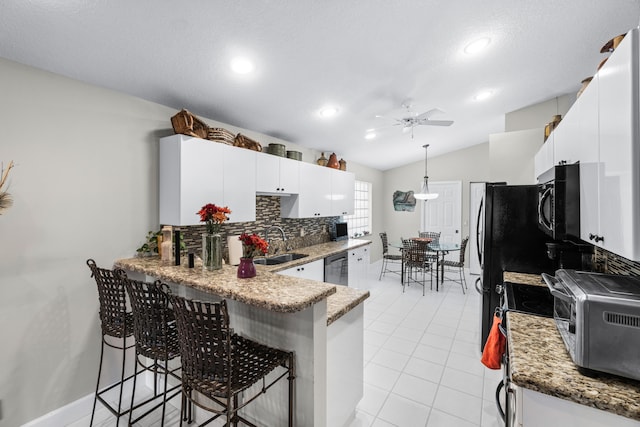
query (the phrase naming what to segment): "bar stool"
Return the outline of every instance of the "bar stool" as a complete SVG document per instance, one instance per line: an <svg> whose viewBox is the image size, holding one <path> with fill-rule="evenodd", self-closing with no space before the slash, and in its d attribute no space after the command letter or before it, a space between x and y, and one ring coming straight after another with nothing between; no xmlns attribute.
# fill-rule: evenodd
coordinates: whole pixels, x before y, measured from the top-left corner
<svg viewBox="0 0 640 427"><path fill-rule="evenodd" d="M118 426L120 418L131 410L122 408L123 384L135 375L125 376L126 351L134 346L133 342L127 345L126 339L133 336L133 313L127 309L127 301L125 289L112 270L99 268L93 259L88 259L86 262L97 285L99 301L99 316L101 324L101 348L99 368L90 424L92 427L96 408L97 401L101 402L117 419L116 426ZM105 345L112 348L122 351L122 361L121 376L119 381L101 390L100 383ZM103 395L116 387L120 387L117 409L108 403ZM122 340L121 344L111 343L106 340L107 336Z"/></svg>
<svg viewBox="0 0 640 427"><path fill-rule="evenodd" d="M223 415L226 415L226 427L239 422L251 426L255 426L237 412L254 400L286 375L289 382L288 411L288 427L294 426L294 410L293 406L295 374L295 360L294 353L271 348L235 334L230 327L226 301L211 303L191 300L168 293L176 316L182 365L182 392L185 399L199 407L216 414L201 425L205 425ZM221 409L206 405L193 397L193 390L223 407ZM266 376L280 366L285 369L280 373L267 384ZM262 379L262 387L256 393L248 394L247 389ZM243 403L238 404L238 395L243 392Z"/></svg>
<svg viewBox="0 0 640 427"><path fill-rule="evenodd" d="M175 318L166 294L162 289L167 287L159 281L151 283L128 278L126 272L120 269L115 269L115 275L121 281L129 296L133 314L133 327L136 351L133 386L129 416L129 425L133 425L141 419L162 406L161 427L165 424L166 402L180 393L181 378L177 373L181 366L171 369L168 363L179 356L179 346ZM134 405L138 374L146 371L152 372L154 376L153 395ZM134 419L132 414L139 408L159 399L163 400ZM163 376L163 392L158 391L158 374ZM178 384L168 388L169 375L178 380Z"/></svg>

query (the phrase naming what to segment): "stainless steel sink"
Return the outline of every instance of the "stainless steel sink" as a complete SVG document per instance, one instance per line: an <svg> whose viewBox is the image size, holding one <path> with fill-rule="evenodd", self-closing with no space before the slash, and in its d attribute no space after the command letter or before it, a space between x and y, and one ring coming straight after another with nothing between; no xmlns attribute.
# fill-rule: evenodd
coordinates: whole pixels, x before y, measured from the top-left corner
<svg viewBox="0 0 640 427"><path fill-rule="evenodd" d="M254 258L254 264L271 265L275 265L284 263L303 258L308 256L307 254L291 253L287 253L283 254L266 257Z"/></svg>

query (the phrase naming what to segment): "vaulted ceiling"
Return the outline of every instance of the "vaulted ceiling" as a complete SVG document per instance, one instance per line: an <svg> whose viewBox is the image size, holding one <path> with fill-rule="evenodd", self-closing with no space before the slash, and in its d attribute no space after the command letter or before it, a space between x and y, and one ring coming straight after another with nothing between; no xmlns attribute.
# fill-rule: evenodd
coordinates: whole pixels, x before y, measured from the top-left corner
<svg viewBox="0 0 640 427"><path fill-rule="evenodd" d="M578 90L582 79L594 74L598 64L605 56L599 50L608 39L638 26L640 19L639 0L452 0L288 0L187 0L3 0L0 4L0 56L178 109L185 108L200 116L274 136L311 148L337 153L340 157L383 170L424 159L422 145L429 142L430 157L487 141L489 134L504 131L504 113ZM392 120L436 108L444 111L431 119L455 120L452 126L419 126L407 133ZM231 72L230 61L240 55L253 60L254 72L242 75ZM466 54L463 49L472 41L485 37L491 41L480 53ZM338 108L334 117L322 117L319 113L325 105ZM491 97L481 101L474 98L482 91L490 91ZM375 139L364 139L368 129L377 129ZM412 105L409 113L402 104Z"/></svg>

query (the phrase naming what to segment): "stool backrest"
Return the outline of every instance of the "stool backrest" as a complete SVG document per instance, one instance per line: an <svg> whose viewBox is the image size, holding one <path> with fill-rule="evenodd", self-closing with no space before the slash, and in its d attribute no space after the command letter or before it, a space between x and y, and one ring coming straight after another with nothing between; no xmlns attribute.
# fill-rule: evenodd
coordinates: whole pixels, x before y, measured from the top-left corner
<svg viewBox="0 0 640 427"><path fill-rule="evenodd" d="M380 235L382 241L383 255L387 254L388 252L388 241L387 234L386 232L382 232L378 234Z"/></svg>
<svg viewBox="0 0 640 427"><path fill-rule="evenodd" d="M103 335L107 335L118 338L123 338L131 335L133 326L132 321L131 312L128 313L126 292L124 287L116 276L114 271L109 269L99 268L93 259L88 259L86 262L97 285L99 301L99 314L101 325Z"/></svg>
<svg viewBox="0 0 640 427"><path fill-rule="evenodd" d="M151 358L165 360L177 356L178 350L175 328L175 317L170 307L167 293L168 287L160 281L152 283L128 278L125 271L118 269L114 272L121 281L129 296L133 312L134 328L134 335L138 354Z"/></svg>
<svg viewBox="0 0 640 427"><path fill-rule="evenodd" d="M221 389L213 393L223 395L229 390L231 382L232 361L231 340L232 331L229 326L229 319L226 302L213 303L191 300L172 294L168 294L176 317L182 365L182 376L183 384L205 378L209 381L213 379L220 383Z"/></svg>

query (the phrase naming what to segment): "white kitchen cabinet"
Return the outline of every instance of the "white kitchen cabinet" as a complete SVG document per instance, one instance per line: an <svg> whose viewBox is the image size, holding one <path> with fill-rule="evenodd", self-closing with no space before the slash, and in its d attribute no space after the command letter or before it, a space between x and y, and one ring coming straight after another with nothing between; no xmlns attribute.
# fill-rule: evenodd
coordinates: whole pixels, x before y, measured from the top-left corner
<svg viewBox="0 0 640 427"><path fill-rule="evenodd" d="M255 221L255 153L250 151L180 134L160 139L159 156L159 223L167 225L197 225L202 223L197 213L207 202L222 206L228 206L232 211L229 222ZM242 162L240 168L234 162Z"/></svg>
<svg viewBox="0 0 640 427"><path fill-rule="evenodd" d="M331 214L334 216L351 215L354 211L354 204L355 174L344 171L336 170L331 170Z"/></svg>
<svg viewBox="0 0 640 427"><path fill-rule="evenodd" d="M332 192L331 187L331 175L333 171L330 168L322 167L308 163L300 163L300 186L298 195L281 199L281 216L288 218L297 218L320 217L332 216L331 203Z"/></svg>
<svg viewBox="0 0 640 427"><path fill-rule="evenodd" d="M312 262L300 265L296 267L292 267L288 269L278 272L278 274L294 277L314 280L322 282L324 281L324 259L320 259Z"/></svg>
<svg viewBox="0 0 640 427"><path fill-rule="evenodd" d="M370 261L370 246L366 245L348 250L348 281L349 287L353 287L357 288L361 286L361 284L366 278Z"/></svg>
<svg viewBox="0 0 640 427"><path fill-rule="evenodd" d="M608 412L520 387L516 387L516 427L547 427L552 426L575 427L600 427L604 426L627 427L640 427L640 422Z"/></svg>
<svg viewBox="0 0 640 427"><path fill-rule="evenodd" d="M265 153L257 153L256 178L256 191L260 193L273 194L297 194L299 191L299 173L300 161L289 159Z"/></svg>
<svg viewBox="0 0 640 427"><path fill-rule="evenodd" d="M640 176L638 122L640 118L638 104L638 30L633 30L624 39L598 73L599 83L599 162L598 170L599 198L599 230L585 230L589 237L596 236L588 240L610 251L629 259L640 260Z"/></svg>
<svg viewBox="0 0 640 427"><path fill-rule="evenodd" d="M578 136L579 121L580 115L581 101L579 97L553 132L553 150L554 148L553 160L555 165L562 164L572 164L577 162L580 149L580 142Z"/></svg>
<svg viewBox="0 0 640 427"><path fill-rule="evenodd" d="M551 134L543 144L539 150L536 154L534 160L534 168L535 180L537 181L539 176L551 168L555 165L554 158L554 136L552 132Z"/></svg>

